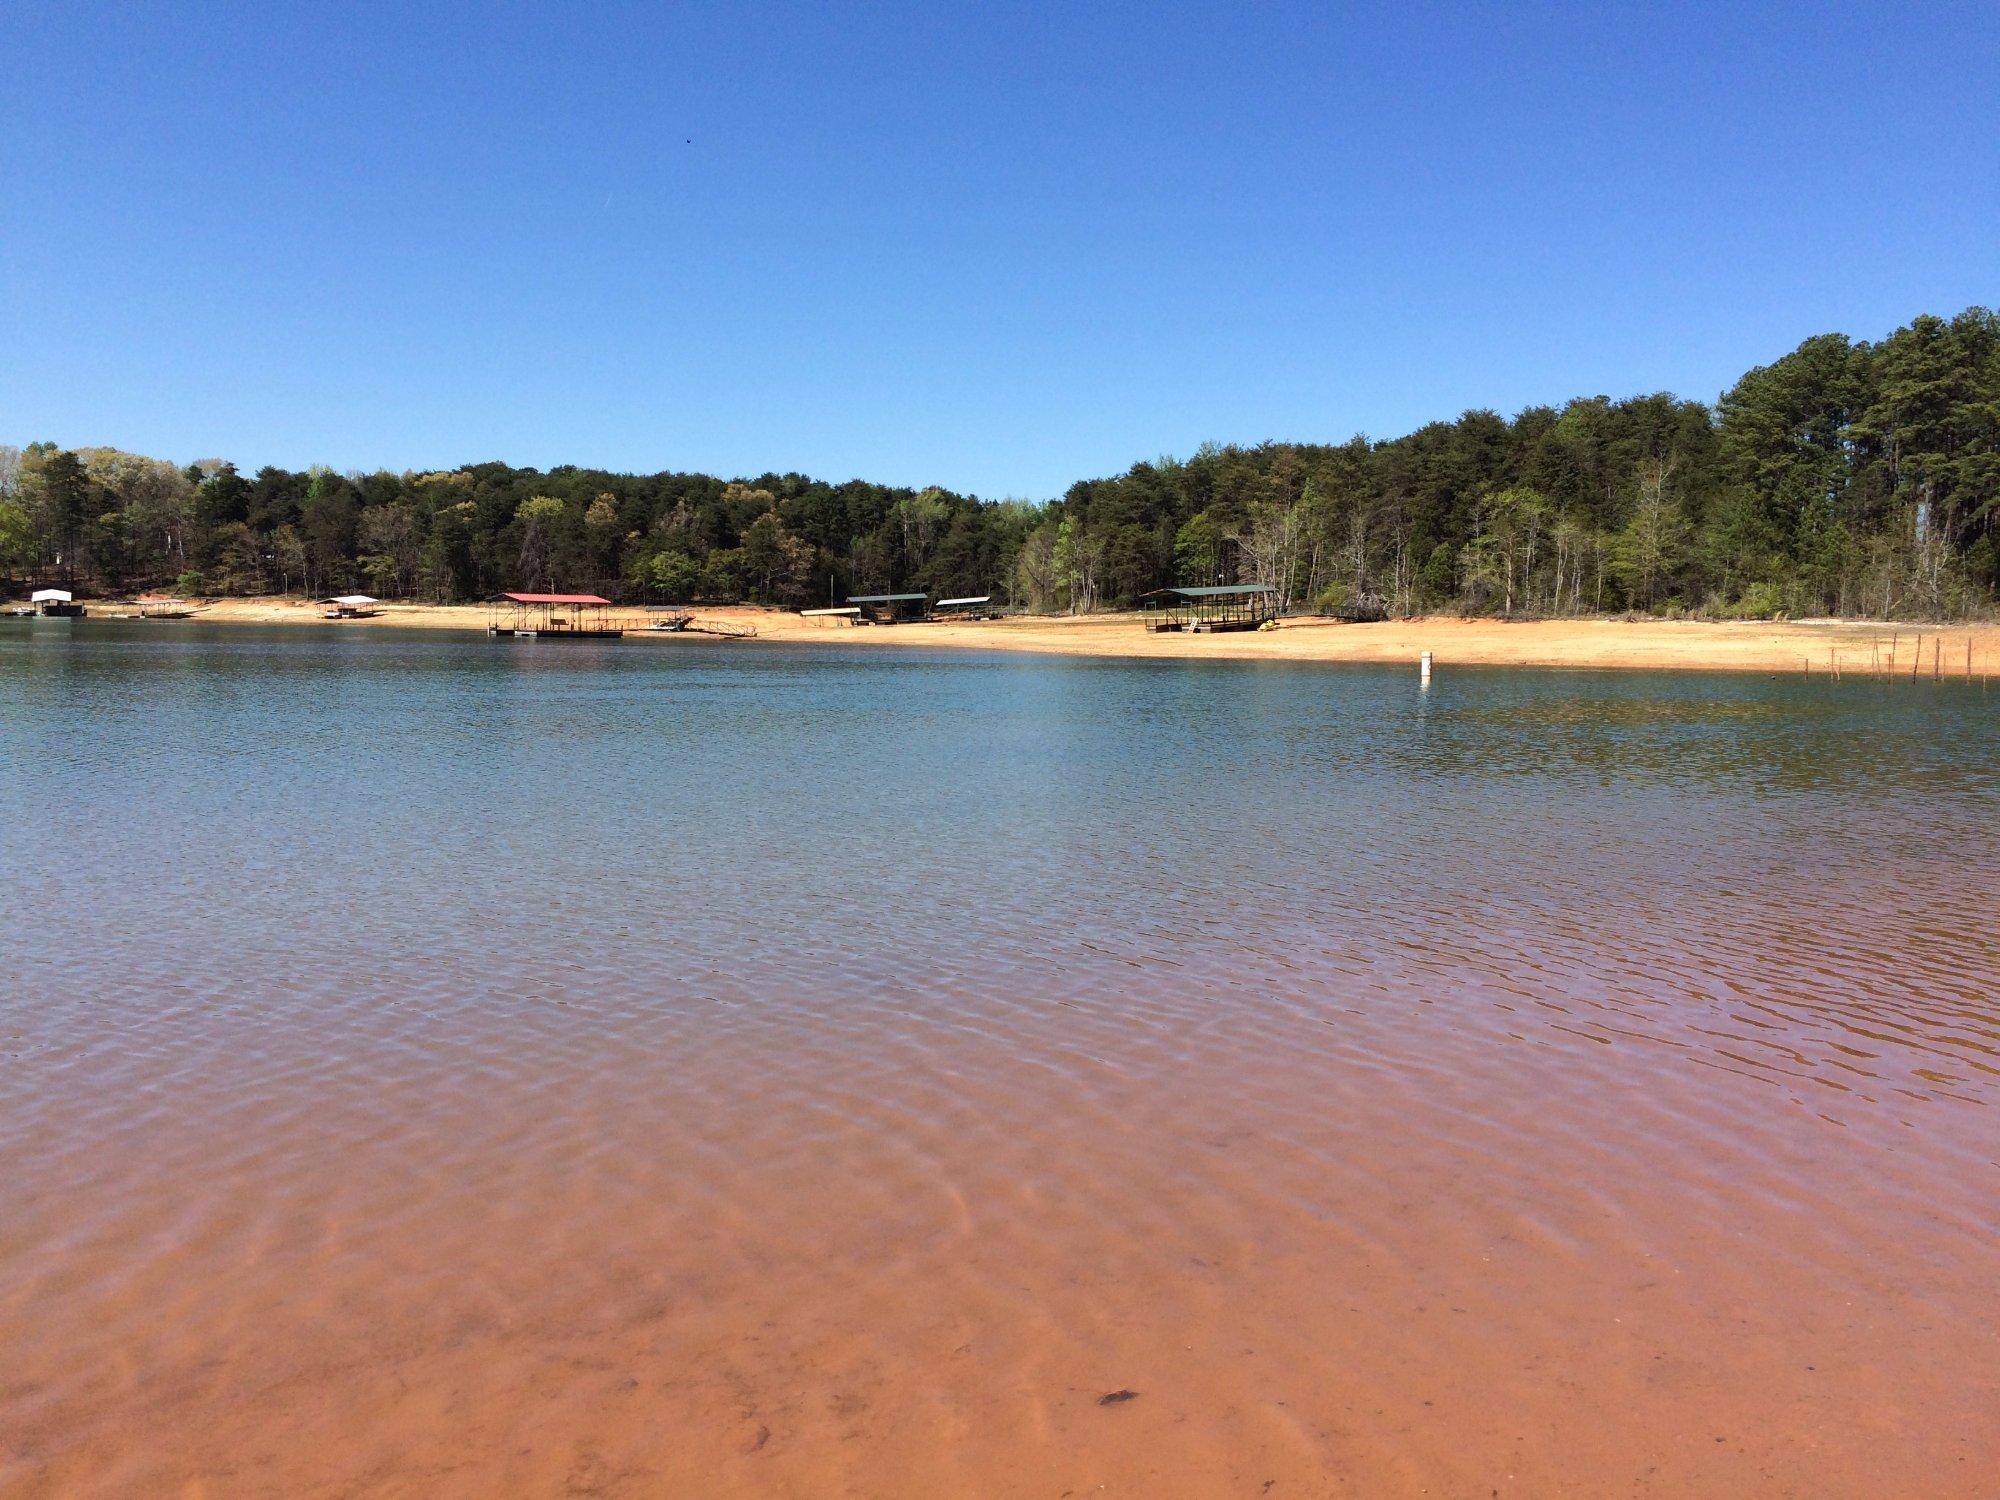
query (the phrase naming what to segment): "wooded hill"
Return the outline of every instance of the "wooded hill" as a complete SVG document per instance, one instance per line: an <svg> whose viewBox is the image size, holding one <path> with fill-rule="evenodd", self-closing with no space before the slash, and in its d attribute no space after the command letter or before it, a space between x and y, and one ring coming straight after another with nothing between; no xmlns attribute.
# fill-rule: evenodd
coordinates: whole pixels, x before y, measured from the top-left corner
<svg viewBox="0 0 2000 1500"><path fill-rule="evenodd" d="M1826 334L1745 375L1713 406L1664 394L1528 408L1511 419L1479 409L1392 440L1217 446L1077 484L1048 504L774 474L732 481L701 474L626 475L565 466L544 472L489 462L425 474L264 468L248 478L218 459L183 465L106 448L0 447L0 571L16 583L61 581L102 593L164 587L188 594L358 591L442 601L477 598L504 588L592 588L630 599L822 603L855 592L993 593L1035 610L1119 605L1168 583L1268 582L1294 607L1551 615L1623 610L1952 617L1992 610L2000 577L2000 317L1977 307L1950 319L1922 316L1877 344Z"/></svg>

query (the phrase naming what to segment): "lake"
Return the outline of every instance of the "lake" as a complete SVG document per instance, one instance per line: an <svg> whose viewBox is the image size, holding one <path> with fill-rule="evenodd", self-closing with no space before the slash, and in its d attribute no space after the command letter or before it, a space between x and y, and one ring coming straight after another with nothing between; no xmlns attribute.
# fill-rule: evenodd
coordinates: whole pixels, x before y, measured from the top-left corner
<svg viewBox="0 0 2000 1500"><path fill-rule="evenodd" d="M79 621L0 624L0 815L7 865L0 1001L0 1494L653 1495L1991 1494L2000 1450L2000 1116L2000 704L1975 683L1479 670L1232 664L693 642L498 643L448 632Z"/></svg>

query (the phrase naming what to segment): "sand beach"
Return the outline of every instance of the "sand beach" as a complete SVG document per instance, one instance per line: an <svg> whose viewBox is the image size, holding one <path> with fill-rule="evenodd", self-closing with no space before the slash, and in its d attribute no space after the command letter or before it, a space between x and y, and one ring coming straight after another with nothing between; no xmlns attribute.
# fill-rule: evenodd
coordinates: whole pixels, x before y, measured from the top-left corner
<svg viewBox="0 0 2000 1500"><path fill-rule="evenodd" d="M756 640L848 644L873 648L925 646L1115 657L1415 664L1422 651L1432 651L1436 666L1716 670L1774 673L1906 674L1977 679L2000 671L2000 623L1931 624L1853 620L1723 621L1599 618L1522 621L1436 616L1357 625L1317 616L1289 616L1273 630L1210 635L1149 634L1137 612L1110 612L1080 616L1022 616L996 620L861 626L779 610L736 605L690 607L698 620L756 629ZM375 618L340 622L340 628L373 630L413 628L483 630L490 615L486 605L385 603ZM203 604L194 618L212 624L325 624L322 606L306 598L225 598ZM630 638L669 647L705 637L644 632L644 609L613 611L635 629ZM116 614L116 605L95 605L93 617Z"/></svg>

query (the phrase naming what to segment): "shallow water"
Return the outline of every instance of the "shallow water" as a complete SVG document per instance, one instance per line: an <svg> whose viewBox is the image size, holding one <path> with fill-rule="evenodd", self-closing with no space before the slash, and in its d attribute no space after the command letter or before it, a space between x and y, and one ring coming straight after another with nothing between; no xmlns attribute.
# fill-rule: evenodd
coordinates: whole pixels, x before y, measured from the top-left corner
<svg viewBox="0 0 2000 1500"><path fill-rule="evenodd" d="M1508 671L1414 671L671 643L515 643L429 633L82 623L0 626L0 824L7 850L0 1004L0 1494L123 1495L1992 1494L2000 1466L2000 1115L2000 729L1978 685Z"/></svg>

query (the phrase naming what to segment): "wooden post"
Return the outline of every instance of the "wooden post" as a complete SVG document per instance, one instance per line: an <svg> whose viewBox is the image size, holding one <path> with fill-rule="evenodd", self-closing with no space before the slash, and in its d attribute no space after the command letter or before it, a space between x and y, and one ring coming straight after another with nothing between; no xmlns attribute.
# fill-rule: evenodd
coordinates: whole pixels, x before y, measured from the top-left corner
<svg viewBox="0 0 2000 1500"><path fill-rule="evenodd" d="M1965 681L1970 682L1972 674L1973 644L1972 638L1969 634L1966 641Z"/></svg>
<svg viewBox="0 0 2000 1500"><path fill-rule="evenodd" d="M1933 640L1933 674L1934 680L1941 680L1941 635Z"/></svg>
<svg viewBox="0 0 2000 1500"><path fill-rule="evenodd" d="M1840 679L1839 665L1837 659L1836 648L1829 646L1830 668L1831 674L1836 684Z"/></svg>
<svg viewBox="0 0 2000 1500"><path fill-rule="evenodd" d="M1914 654L1910 680L1914 685L1916 681L1921 662L1922 633L1918 633L1916 641L1916 648Z"/></svg>

